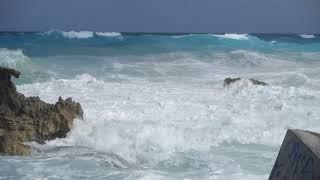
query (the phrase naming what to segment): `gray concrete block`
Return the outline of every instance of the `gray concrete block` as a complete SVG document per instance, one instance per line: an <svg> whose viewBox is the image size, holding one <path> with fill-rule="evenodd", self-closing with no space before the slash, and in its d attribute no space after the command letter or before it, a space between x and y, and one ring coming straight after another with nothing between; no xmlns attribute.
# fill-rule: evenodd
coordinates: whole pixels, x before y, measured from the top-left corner
<svg viewBox="0 0 320 180"><path fill-rule="evenodd" d="M289 129L286 134L285 138L280 149L279 153L273 168L270 175L269 180L320 180L320 134L312 132L300 130L293 130Z"/></svg>

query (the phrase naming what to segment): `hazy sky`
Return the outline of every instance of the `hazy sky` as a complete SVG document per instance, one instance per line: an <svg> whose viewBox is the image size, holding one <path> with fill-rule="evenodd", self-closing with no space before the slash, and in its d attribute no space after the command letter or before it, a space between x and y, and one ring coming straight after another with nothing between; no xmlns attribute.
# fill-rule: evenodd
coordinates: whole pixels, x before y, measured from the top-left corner
<svg viewBox="0 0 320 180"><path fill-rule="evenodd" d="M320 0L1 0L0 7L0 31L47 31L52 29L71 30L108 31L125 32L206 32L217 33L217 32L240 33L320 33Z"/></svg>

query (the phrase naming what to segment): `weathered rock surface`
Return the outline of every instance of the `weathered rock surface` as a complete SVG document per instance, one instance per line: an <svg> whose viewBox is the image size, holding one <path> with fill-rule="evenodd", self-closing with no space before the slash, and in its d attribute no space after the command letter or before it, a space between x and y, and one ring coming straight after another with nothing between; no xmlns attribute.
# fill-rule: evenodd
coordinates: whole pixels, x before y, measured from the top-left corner
<svg viewBox="0 0 320 180"><path fill-rule="evenodd" d="M236 82L242 79L240 78L226 78L224 81L224 87ZM253 84L256 85L268 86L268 84L262 81L261 81L254 79L251 78L251 79L248 80Z"/></svg>
<svg viewBox="0 0 320 180"><path fill-rule="evenodd" d="M75 118L82 118L83 114L83 111L80 104L73 102L71 98L64 100L61 97L56 104L50 104L43 101L38 97L26 97L22 94L16 91L16 87L11 80L11 76L18 78L21 73L13 69L4 68L0 67L0 153L4 153L10 155L26 155L30 154L31 150L28 146L23 144L23 142L27 142L34 141L38 143L43 143L47 140L51 140L57 138L62 138L66 137L66 133L69 132Z"/></svg>

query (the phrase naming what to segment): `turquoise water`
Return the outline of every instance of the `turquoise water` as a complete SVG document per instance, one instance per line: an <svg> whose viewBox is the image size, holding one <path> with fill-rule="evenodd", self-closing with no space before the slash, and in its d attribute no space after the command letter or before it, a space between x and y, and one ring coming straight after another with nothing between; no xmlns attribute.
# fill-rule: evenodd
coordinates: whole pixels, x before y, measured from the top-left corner
<svg viewBox="0 0 320 180"><path fill-rule="evenodd" d="M170 35L134 34L50 31L43 33L0 33L0 65L18 69L22 72L21 78L16 81L18 90L29 96L38 96L45 101L53 103L61 96L70 97L82 104L85 113L84 120L75 120L74 126L66 138L50 141L45 145L31 144L34 149L32 157L22 157L0 156L0 179L224 179L267 179L287 128L299 128L320 132L320 38L316 35L258 35L236 34L216 35L210 34ZM241 77L245 79L229 87L223 89L223 80L227 77ZM256 78L272 85L264 87L252 85L246 78Z"/></svg>

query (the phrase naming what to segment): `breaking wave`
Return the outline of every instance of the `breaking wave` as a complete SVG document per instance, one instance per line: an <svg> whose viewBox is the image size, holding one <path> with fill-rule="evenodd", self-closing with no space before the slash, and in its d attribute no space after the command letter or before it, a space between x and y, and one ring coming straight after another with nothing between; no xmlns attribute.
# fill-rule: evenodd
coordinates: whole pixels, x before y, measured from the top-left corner
<svg viewBox="0 0 320 180"><path fill-rule="evenodd" d="M29 66L31 62L29 58L23 54L22 50L21 49L15 50L11 50L4 48L0 48L0 66L5 67L16 69L26 68L26 66Z"/></svg>

